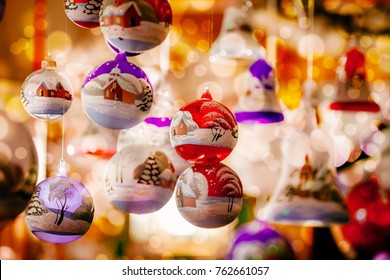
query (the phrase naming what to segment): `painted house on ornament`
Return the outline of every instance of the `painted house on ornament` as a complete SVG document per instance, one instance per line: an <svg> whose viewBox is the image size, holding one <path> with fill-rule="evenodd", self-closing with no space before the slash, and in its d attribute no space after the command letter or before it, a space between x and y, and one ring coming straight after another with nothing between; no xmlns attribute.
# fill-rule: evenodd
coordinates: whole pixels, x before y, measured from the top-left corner
<svg viewBox="0 0 390 280"><path fill-rule="evenodd" d="M176 196L177 202L177 206L180 207L189 207L196 208L196 197L194 193L191 188L187 185L185 184L181 184L179 188L177 190Z"/></svg>
<svg viewBox="0 0 390 280"><path fill-rule="evenodd" d="M118 9L112 8L107 14L103 14L102 19L105 27L106 26L118 25L125 28L139 26L141 21L141 16L142 14L137 4L134 2L120 3L124 1L115 1L114 6Z"/></svg>
<svg viewBox="0 0 390 280"><path fill-rule="evenodd" d="M55 88L56 89L49 89L47 85L43 82L39 85L39 86L36 91L36 96L43 97L51 97L62 98L67 100L71 100L72 99L72 95L66 90L64 88L60 82L58 82Z"/></svg>
<svg viewBox="0 0 390 280"><path fill-rule="evenodd" d="M115 68L110 72L110 76L109 79L107 83L103 88L104 94L104 98L105 100L109 100L120 101L129 104L134 104L135 100L135 94L125 90L124 85L120 85L122 84L120 74L120 70L119 68Z"/></svg>

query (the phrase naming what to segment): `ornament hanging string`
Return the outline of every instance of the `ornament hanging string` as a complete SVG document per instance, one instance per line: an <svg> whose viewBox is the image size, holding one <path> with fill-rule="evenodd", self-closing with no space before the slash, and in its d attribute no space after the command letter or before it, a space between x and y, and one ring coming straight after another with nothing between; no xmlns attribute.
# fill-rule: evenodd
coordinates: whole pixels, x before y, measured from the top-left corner
<svg viewBox="0 0 390 280"><path fill-rule="evenodd" d="M45 56L46 51L45 51L47 20L47 7L46 0L34 0L33 12L34 14L34 29L35 31L33 39L33 71L39 70L41 67L41 63Z"/></svg>

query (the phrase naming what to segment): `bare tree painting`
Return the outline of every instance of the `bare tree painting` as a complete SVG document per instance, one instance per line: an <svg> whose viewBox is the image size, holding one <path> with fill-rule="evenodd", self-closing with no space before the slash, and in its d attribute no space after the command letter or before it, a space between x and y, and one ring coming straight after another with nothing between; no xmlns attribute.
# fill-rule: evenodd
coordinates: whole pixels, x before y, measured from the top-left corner
<svg viewBox="0 0 390 280"><path fill-rule="evenodd" d="M70 206L68 203L68 199L67 192L69 189L73 188L73 186L68 180L62 179L61 179L53 181L50 185L50 192L48 198L50 202L54 201L57 205L56 218L54 222L54 224L58 225L58 226L62 223L65 216L65 213Z"/></svg>
<svg viewBox="0 0 390 280"><path fill-rule="evenodd" d="M242 187L238 177L237 176L230 168L226 166L220 169L217 174L217 178L219 179L219 183L222 187L223 186L222 190L225 196L228 197L229 201L228 206L228 213L232 212L233 208L234 199L237 197L242 197Z"/></svg>

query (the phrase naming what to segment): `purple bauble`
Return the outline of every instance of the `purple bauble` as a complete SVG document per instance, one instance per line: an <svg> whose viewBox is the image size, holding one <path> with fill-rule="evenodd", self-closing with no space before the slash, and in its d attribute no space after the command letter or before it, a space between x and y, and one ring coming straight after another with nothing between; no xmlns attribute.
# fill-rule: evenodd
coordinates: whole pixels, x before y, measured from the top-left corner
<svg viewBox="0 0 390 280"><path fill-rule="evenodd" d="M88 76L83 84L81 98L83 107L89 118L97 124L104 127L112 129L123 129L130 128L142 122L147 116L151 108L153 100L153 91L152 86L145 72L139 67L127 61L126 57L126 53L122 52L116 56L115 60L109 61L95 68Z"/></svg>
<svg viewBox="0 0 390 280"><path fill-rule="evenodd" d="M254 220L237 228L231 249L226 259L235 260L274 260L279 259L288 260L295 259L294 252L287 240L281 236L278 232L270 227L266 222L258 220Z"/></svg>
<svg viewBox="0 0 390 280"><path fill-rule="evenodd" d="M83 184L68 177L65 171L64 162L56 176L48 178L39 183L25 211L25 219L30 231L38 238L47 242L60 244L74 241L82 237L89 229L93 220L94 212L94 208L92 196L88 190Z"/></svg>

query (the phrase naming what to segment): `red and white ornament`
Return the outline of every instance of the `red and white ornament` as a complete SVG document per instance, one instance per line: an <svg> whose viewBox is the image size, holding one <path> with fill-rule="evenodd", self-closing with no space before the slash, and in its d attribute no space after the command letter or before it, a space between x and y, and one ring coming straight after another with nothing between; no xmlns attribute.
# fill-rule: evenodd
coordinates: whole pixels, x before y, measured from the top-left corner
<svg viewBox="0 0 390 280"><path fill-rule="evenodd" d="M170 136L171 144L179 155L186 160L192 163L214 163L219 162L226 158L237 144L238 132L238 128L236 120L232 112L224 105L212 99L210 92L206 89L200 100L195 101L181 108L175 115L170 126Z"/></svg>
<svg viewBox="0 0 390 280"><path fill-rule="evenodd" d="M74 23L80 27L85 28L95 28L100 26L99 21L99 14L100 10L103 0L64 0L64 6L65 12L69 19Z"/></svg>

